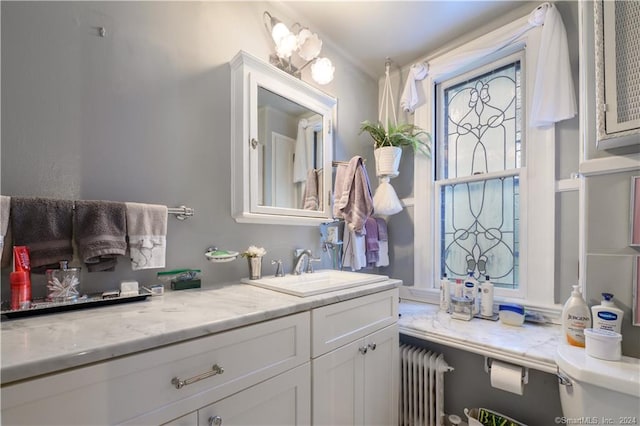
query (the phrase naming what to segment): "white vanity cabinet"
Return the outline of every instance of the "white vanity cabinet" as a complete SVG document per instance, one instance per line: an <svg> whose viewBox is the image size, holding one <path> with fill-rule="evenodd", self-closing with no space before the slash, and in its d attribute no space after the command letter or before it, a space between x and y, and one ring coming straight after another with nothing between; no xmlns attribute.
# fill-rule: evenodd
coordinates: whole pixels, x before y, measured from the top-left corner
<svg viewBox="0 0 640 426"><path fill-rule="evenodd" d="M296 314L144 352L13 384L2 386L2 423L11 425L60 424L68 425L109 424L163 424L174 420L176 425L194 418L191 413L216 401L228 405L224 399L233 395L234 415L253 404L253 393L247 390L260 383L262 387L269 387L264 383L272 383L275 388L280 382L268 380L309 362L309 312ZM309 375L297 375L296 391L303 395L310 387ZM302 416L308 410L308 402L300 408ZM302 418L300 423L307 424L309 420ZM304 400L298 397L294 403Z"/></svg>
<svg viewBox="0 0 640 426"><path fill-rule="evenodd" d="M398 340L398 289L388 283L377 283L385 289L353 295L347 289L321 300L301 298L275 318L258 309L264 321L247 325L237 313L225 317L225 327L214 333L163 345L161 340L153 340L151 349L143 350L141 340L127 341L138 349L130 354L72 367L72 355L44 358L49 363L59 361L60 368L55 372L3 383L0 392L2 425L170 425L174 426L217 425L335 425L339 424L368 425L397 423ZM265 297L265 290L244 286L233 290L234 294L245 291L241 300L258 300L257 296ZM75 346L92 335L79 333L69 344ZM169 298L157 306L159 314L173 303ZM179 328L173 333L182 333L194 329L187 320L184 329ZM201 314L206 316L218 301L214 299ZM37 373L37 360L23 366ZM177 306L182 307L182 294L175 294ZM177 337L157 334L154 339L168 339ZM202 292L199 297L208 297L210 293ZM304 309L297 304L310 302ZM121 319L122 313L118 311L114 316ZM117 329L128 326L123 321ZM288 302L292 296L281 296ZM228 302L230 296L219 298Z"/></svg>
<svg viewBox="0 0 640 426"><path fill-rule="evenodd" d="M310 364L305 364L222 400L197 411L197 426L205 426L293 425L310 425L311 413Z"/></svg>
<svg viewBox="0 0 640 426"><path fill-rule="evenodd" d="M398 307L398 290L394 289L312 310L312 421L314 425L388 425L397 424L398 366L398 354L399 336L397 327Z"/></svg>

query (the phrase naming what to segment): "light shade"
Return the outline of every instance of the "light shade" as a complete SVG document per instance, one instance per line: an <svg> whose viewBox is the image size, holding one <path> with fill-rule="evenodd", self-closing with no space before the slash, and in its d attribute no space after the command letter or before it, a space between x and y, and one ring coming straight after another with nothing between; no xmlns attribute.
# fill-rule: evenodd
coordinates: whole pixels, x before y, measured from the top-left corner
<svg viewBox="0 0 640 426"><path fill-rule="evenodd" d="M323 85L327 84L333 80L335 68L332 63L328 58L318 58L311 66L311 70L312 78L318 83Z"/></svg>
<svg viewBox="0 0 640 426"><path fill-rule="evenodd" d="M291 31L286 25L266 11L263 15L264 24L275 44L276 55L272 57L271 63L290 74L300 78L302 69L311 65L311 78L319 84L327 84L333 80L334 73L335 69L331 62L328 58L318 58L322 48L322 42L318 35L296 23L292 27L297 33ZM300 65L294 65L293 61L293 57L296 52L298 57L306 62Z"/></svg>

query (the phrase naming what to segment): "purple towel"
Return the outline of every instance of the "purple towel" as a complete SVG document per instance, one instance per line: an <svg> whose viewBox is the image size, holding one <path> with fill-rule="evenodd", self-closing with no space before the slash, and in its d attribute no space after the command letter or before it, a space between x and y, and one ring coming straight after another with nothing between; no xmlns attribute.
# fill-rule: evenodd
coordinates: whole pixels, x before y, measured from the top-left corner
<svg viewBox="0 0 640 426"><path fill-rule="evenodd" d="M14 245L19 246L27 246L30 252L32 272L44 272L46 268L58 267L60 261L71 261L73 257L72 232L73 212L73 201L31 197L33 198L11 197L11 222Z"/></svg>
<svg viewBox="0 0 640 426"><path fill-rule="evenodd" d="M371 267L375 266L379 259L378 227L377 222L373 217L369 217L366 221L364 226L366 231L365 240L366 253L367 265Z"/></svg>
<svg viewBox="0 0 640 426"><path fill-rule="evenodd" d="M388 241L388 236L387 225L386 221L382 218L375 218L376 221L378 226L378 241Z"/></svg>
<svg viewBox="0 0 640 426"><path fill-rule="evenodd" d="M373 202L368 175L361 156L354 156L349 162L347 166L340 165L336 173L334 196L334 216L338 218L344 218L349 225L349 227L357 233L361 233L367 218L373 214Z"/></svg>

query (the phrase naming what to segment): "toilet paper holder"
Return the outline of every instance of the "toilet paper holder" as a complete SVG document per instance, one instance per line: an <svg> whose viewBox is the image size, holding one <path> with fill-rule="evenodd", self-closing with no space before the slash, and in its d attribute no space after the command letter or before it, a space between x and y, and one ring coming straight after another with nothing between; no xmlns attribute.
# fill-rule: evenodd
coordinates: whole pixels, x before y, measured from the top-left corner
<svg viewBox="0 0 640 426"><path fill-rule="evenodd" d="M529 369L528 367L524 367L519 365L506 362L501 360L500 362L505 362L512 365L517 366L522 368L522 383L524 384L528 384L528 373ZM491 365L493 361L493 359L489 357L485 356L484 359L484 368L485 372L491 375Z"/></svg>

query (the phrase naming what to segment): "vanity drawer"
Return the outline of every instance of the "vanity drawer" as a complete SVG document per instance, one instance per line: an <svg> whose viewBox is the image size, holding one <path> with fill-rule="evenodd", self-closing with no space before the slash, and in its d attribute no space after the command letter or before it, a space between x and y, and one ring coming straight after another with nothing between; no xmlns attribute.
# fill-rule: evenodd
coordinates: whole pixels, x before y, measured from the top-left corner
<svg viewBox="0 0 640 426"><path fill-rule="evenodd" d="M157 412L158 423L172 419L309 361L309 313L305 312L209 336L95 364L40 378L2 387L2 421L7 424L113 424L131 420L146 413ZM177 390L173 378L195 380ZM218 374L210 374L216 365L225 370Z"/></svg>
<svg viewBox="0 0 640 426"><path fill-rule="evenodd" d="M311 315L312 344L311 353L314 358L356 340L396 322L398 317L398 288L322 307L312 310Z"/></svg>

